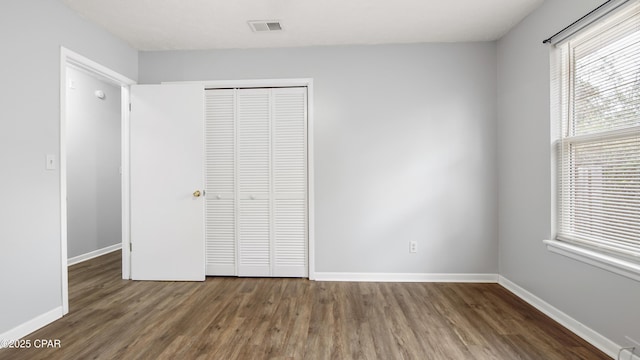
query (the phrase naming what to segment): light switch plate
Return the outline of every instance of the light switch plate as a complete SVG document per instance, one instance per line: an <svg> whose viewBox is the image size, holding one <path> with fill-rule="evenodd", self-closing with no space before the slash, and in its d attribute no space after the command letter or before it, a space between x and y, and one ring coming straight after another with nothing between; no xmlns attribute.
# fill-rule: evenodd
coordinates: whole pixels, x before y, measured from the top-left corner
<svg viewBox="0 0 640 360"><path fill-rule="evenodd" d="M46 157L46 170L55 170L56 168L56 158L54 154L47 154Z"/></svg>

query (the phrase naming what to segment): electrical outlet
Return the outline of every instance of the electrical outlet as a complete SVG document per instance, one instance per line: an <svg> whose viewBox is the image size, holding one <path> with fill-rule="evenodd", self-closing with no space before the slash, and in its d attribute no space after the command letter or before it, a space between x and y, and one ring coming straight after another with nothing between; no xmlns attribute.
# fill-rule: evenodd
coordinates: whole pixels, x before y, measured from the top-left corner
<svg viewBox="0 0 640 360"><path fill-rule="evenodd" d="M417 253L417 241L410 241L410 253Z"/></svg>

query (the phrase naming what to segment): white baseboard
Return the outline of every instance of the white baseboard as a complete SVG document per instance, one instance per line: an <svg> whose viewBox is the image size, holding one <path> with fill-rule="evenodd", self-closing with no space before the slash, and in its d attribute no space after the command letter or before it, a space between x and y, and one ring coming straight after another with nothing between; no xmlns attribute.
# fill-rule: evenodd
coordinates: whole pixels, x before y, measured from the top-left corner
<svg viewBox="0 0 640 360"><path fill-rule="evenodd" d="M0 344L3 344L2 340L17 340L59 319L63 316L63 311L62 307L58 307L50 311L40 315L0 335Z"/></svg>
<svg viewBox="0 0 640 360"><path fill-rule="evenodd" d="M625 350L621 352L619 359L622 360L640 360L640 349L636 348L635 349L635 354L633 354L629 351L631 350ZM616 352L616 359L618 359L617 354Z"/></svg>
<svg viewBox="0 0 640 360"><path fill-rule="evenodd" d="M446 282L469 283L498 283L498 274L458 274L436 273L369 273L315 272L313 280L318 281L334 281L367 282Z"/></svg>
<svg viewBox="0 0 640 360"><path fill-rule="evenodd" d="M499 280L499 284L523 300L542 312L586 341L613 358L616 359L621 346L617 344L571 317L528 291L504 277L500 275ZM621 359L640 360L640 357L632 355L627 351L622 353Z"/></svg>
<svg viewBox="0 0 640 360"><path fill-rule="evenodd" d="M119 243L100 249L84 254L73 257L68 259L68 266L74 265L94 258L100 256L119 250L123 244Z"/></svg>

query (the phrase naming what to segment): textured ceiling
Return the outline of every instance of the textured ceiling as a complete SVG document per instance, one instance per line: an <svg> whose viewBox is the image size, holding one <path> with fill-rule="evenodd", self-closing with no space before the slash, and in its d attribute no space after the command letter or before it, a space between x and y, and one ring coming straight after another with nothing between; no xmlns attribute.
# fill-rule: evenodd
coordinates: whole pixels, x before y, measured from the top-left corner
<svg viewBox="0 0 640 360"><path fill-rule="evenodd" d="M498 39L536 7L544 0L319 0L61 0L82 16L102 26L115 35L140 50L167 50L280 47L357 44L488 41ZM251 20L280 20L284 29L280 32L253 33L246 22Z"/></svg>

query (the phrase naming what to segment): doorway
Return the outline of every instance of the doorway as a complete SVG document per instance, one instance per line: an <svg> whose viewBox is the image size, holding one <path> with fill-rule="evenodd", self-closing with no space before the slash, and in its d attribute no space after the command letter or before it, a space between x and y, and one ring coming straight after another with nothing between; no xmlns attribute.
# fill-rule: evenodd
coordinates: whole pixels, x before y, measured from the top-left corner
<svg viewBox="0 0 640 360"><path fill-rule="evenodd" d="M63 315L69 313L68 265L122 248L122 278L129 279L129 180L128 146L129 142L129 87L136 82L81 55L62 47L60 69L60 150L61 258L61 274Z"/></svg>
<svg viewBox="0 0 640 360"><path fill-rule="evenodd" d="M121 173L120 169L121 155L121 88L74 67L67 67L67 93L66 138L67 208L67 249L69 266L117 250L121 248L122 221L121 217Z"/></svg>

